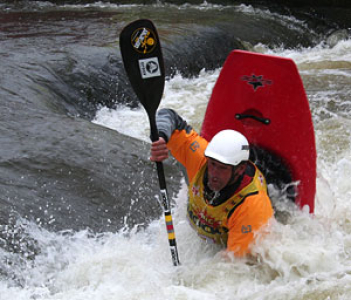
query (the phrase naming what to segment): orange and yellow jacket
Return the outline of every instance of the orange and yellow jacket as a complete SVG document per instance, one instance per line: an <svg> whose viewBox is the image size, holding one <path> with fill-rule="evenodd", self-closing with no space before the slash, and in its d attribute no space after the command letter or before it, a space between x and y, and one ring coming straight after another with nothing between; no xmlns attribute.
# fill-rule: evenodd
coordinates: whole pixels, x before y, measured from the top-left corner
<svg viewBox="0 0 351 300"><path fill-rule="evenodd" d="M220 203L212 204L206 198L205 190L207 166L207 161L204 152L208 144L206 140L197 134L175 111L168 109L163 109L158 112L157 119L157 124L160 136L166 140L168 148L173 156L186 168L189 184L189 197L187 213L189 221L200 236L210 242L218 243L226 245L228 251L232 251L237 256L243 256L248 253L250 244L254 241L255 233L263 226L267 224L274 214L271 202L268 196L265 178L258 168L251 162L249 163L245 174L237 184L235 190L231 189L229 194Z"/></svg>

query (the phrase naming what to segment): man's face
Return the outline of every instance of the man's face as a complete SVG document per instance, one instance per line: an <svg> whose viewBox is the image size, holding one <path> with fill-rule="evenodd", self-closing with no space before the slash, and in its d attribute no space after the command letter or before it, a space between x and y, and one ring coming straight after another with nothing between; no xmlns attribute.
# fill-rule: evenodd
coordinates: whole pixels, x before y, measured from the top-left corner
<svg viewBox="0 0 351 300"><path fill-rule="evenodd" d="M219 191L221 190L228 184L232 177L232 171L233 167L230 165L224 164L220 162L208 157L207 159L208 161L208 187L213 191Z"/></svg>

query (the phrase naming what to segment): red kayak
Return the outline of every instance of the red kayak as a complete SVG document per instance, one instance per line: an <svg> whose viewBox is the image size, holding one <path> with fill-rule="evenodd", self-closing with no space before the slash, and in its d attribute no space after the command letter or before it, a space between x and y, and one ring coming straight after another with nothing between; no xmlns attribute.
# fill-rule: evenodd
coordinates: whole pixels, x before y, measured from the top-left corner
<svg viewBox="0 0 351 300"><path fill-rule="evenodd" d="M234 129L245 135L252 147L250 158L254 160L261 169L265 173L268 183L277 184L280 189L287 189L288 195L300 208L308 206L310 213L314 213L314 207L316 187L316 151L314 130L308 101L301 78L293 60L275 56L253 53L234 49L229 55L223 67L213 90L206 112L201 131L201 135L209 141L219 131L225 129Z"/></svg>

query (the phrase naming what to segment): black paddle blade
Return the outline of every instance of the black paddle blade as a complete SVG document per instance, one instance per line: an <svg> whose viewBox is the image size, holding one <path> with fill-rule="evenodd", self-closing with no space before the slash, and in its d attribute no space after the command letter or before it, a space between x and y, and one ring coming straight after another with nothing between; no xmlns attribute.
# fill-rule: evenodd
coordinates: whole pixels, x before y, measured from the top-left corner
<svg viewBox="0 0 351 300"><path fill-rule="evenodd" d="M159 38L155 27L150 20L142 19L133 22L125 27L120 34L120 45L124 66L132 86L139 100L147 112L149 118L151 130L151 137L152 141L157 141L159 137L155 119L155 115L163 94L165 79L164 65ZM169 202L167 194L166 184L163 166L162 162L157 162L157 169L160 188L167 226L173 227ZM168 231L168 236L174 266L180 265L179 260L175 237L174 233Z"/></svg>
<svg viewBox="0 0 351 300"><path fill-rule="evenodd" d="M154 118L163 94L165 79L164 63L159 39L157 31L155 27L151 21L146 19L141 19L131 23L124 28L120 35L120 47L125 69L132 86L139 100L147 112L152 123Z"/></svg>

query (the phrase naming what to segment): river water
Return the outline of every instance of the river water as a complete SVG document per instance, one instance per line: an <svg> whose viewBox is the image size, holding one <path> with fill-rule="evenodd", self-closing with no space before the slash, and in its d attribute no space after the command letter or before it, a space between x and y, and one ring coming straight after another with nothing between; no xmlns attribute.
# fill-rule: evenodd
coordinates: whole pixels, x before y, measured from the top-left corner
<svg viewBox="0 0 351 300"><path fill-rule="evenodd" d="M222 257L219 248L204 244L191 229L185 218L186 186L183 180L178 194L172 198L175 204L173 215L181 266L173 268L163 218L155 218L141 230L136 226L132 229L123 228L116 232L93 232L89 230L52 231L39 226L37 222L25 222L25 232L41 248L35 256L24 251L20 253L0 247L0 299L71 299L168 299L350 299L351 295L351 91L351 36L349 31L331 27L320 31L296 17L281 15L266 9L258 9L245 5L227 7L204 4L197 6L122 6L100 3L88 5L58 7L41 1L35 8L1 6L7 15L24 28L2 28L3 37L17 31L10 46L0 48L2 60L7 55L8 63L20 60L15 66L21 66L27 76L17 78L38 83L38 76L58 61L69 51L72 59L77 57L77 51L86 59L95 57L94 53L117 47L118 31L126 22L149 14L160 29L160 37L167 42L165 47L166 61L186 60L186 55L170 59L169 54L173 46L168 41L188 30L197 30L196 21L203 25L206 20L206 29L217 26L230 27L230 15L234 15L252 33L240 38L240 43L246 50L292 58L298 66L309 99L315 128L317 149L317 188L315 212L313 216L301 211L293 211L286 223L272 223L271 231L253 247L253 257L228 260ZM17 113L24 104L16 100L22 92L13 93L4 115L13 114L1 121L13 124L14 129L22 133L15 123L30 124L39 128L43 118L34 118L31 123L23 123L22 117L27 118L50 112L49 120L65 119L67 115L76 115L72 122L86 122L102 128L109 128L148 144L149 137L147 117L143 109L125 103L115 85L109 92L100 91L106 99L117 98L116 105L111 106L109 100L96 106L72 105L66 99L77 94L73 91L64 97L56 84L53 89L38 88L35 93L23 83L18 86L29 94L26 102L29 112L23 116ZM209 51L203 47L211 65L198 71L195 65L190 71L173 64L168 73L173 75L166 82L164 96L160 106L174 108L199 131L208 100L220 70L220 66L213 67ZM55 12L55 20L43 18L39 23L29 20L29 15L36 17L38 12ZM89 68L92 74L94 61L74 65ZM9 84L2 75L1 91L9 90ZM43 97L30 108L30 95ZM47 95L65 103L44 103ZM266 27L276 32L278 41L268 35ZM221 26L207 18L211 15L221 19ZM262 40L254 33L262 26ZM40 53L50 59L48 63L39 59ZM76 80L89 81L89 77L77 76ZM103 139L111 137L103 135L98 143L108 143ZM53 27L61 33L53 38ZM53 142L58 130L51 130ZM14 185L19 193L23 185ZM286 38L286 30L294 37ZM2 151L2 159L10 154ZM35 148L26 154L35 155ZM98 75L103 77L107 74L102 71ZM81 32L72 34L72 28ZM45 78L51 84L57 81ZM7 66L7 62L2 61L1 66ZM195 76L188 76L192 72L197 72ZM80 48L73 49L76 43ZM7 52L11 45L12 53Z"/></svg>

